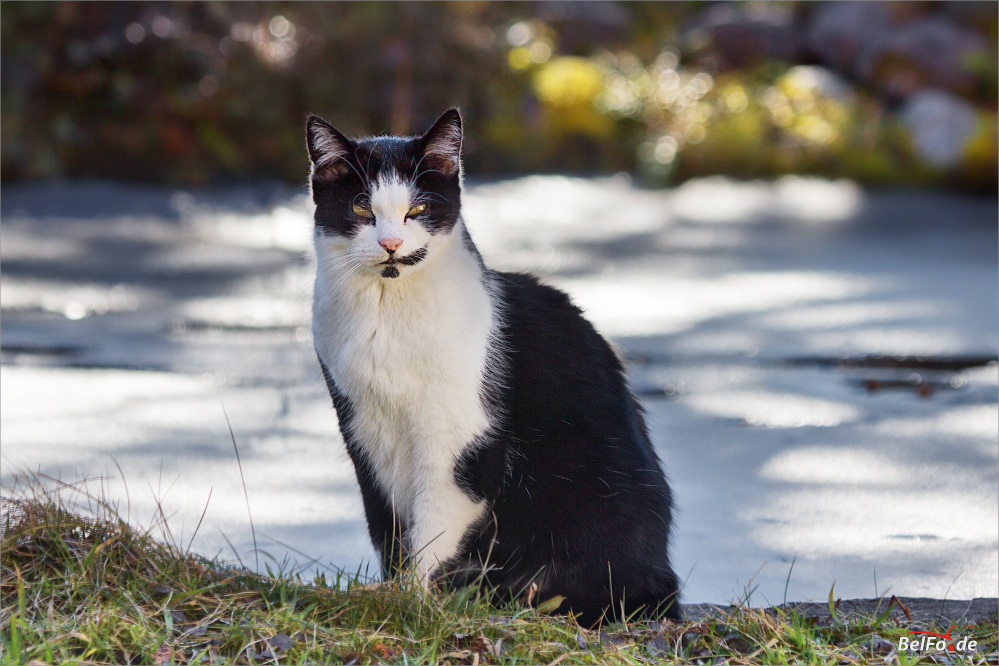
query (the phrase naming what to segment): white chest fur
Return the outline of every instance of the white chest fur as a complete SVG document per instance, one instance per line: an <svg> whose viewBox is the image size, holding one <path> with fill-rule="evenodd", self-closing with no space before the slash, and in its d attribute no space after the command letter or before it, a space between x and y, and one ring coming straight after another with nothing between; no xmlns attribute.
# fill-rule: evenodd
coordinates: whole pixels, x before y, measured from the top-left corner
<svg viewBox="0 0 999 666"><path fill-rule="evenodd" d="M319 356L355 410L350 429L369 460L377 483L407 526L420 571L425 577L436 564L453 556L466 529L483 513L485 504L473 502L454 481L455 460L466 447L489 427L489 418L481 398L491 336L498 325L496 313L482 279L480 264L462 244L459 228L455 228L448 243L436 247L419 269L394 280L350 273L337 256L335 241L318 235L316 243L318 264L313 313L313 333Z"/></svg>

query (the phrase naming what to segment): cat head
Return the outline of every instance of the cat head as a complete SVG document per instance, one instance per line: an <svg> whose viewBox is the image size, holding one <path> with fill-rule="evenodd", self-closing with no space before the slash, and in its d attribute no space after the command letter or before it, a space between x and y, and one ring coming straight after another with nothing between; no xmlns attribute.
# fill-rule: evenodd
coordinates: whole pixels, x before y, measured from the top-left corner
<svg viewBox="0 0 999 666"><path fill-rule="evenodd" d="M406 137L387 136L349 140L325 120L313 115L307 120L307 145L312 166L311 187L316 208L315 219L317 242L337 254L346 268L384 278L395 278L415 269L449 237L460 216L462 122L458 110L453 108L444 113L428 131L421 135Z"/></svg>

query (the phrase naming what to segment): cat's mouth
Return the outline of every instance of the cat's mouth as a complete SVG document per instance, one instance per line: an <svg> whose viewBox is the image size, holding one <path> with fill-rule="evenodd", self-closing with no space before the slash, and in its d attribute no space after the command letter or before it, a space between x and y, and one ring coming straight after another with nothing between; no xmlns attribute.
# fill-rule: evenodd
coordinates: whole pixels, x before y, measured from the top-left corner
<svg viewBox="0 0 999 666"><path fill-rule="evenodd" d="M424 246L407 255L398 257L392 255L385 261L379 265L392 266L399 265L412 266L417 264L425 258L427 254L427 250L426 246Z"/></svg>
<svg viewBox="0 0 999 666"><path fill-rule="evenodd" d="M417 264L427 256L427 247L424 246L407 255L398 257L394 255L390 255L388 259L380 264L378 264L384 266L380 276L387 278L399 278L400 272L397 266L412 266Z"/></svg>

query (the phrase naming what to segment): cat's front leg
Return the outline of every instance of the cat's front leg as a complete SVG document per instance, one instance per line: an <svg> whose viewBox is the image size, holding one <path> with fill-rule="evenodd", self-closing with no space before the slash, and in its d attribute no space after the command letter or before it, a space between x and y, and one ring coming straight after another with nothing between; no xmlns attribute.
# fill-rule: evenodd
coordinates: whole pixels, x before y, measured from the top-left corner
<svg viewBox="0 0 999 666"><path fill-rule="evenodd" d="M471 529L481 527L482 521L504 485L508 466L508 445L501 440L480 434L468 442L449 449L449 453L442 455L441 449L436 449L436 454L423 458L424 468L432 471L419 475L424 481L415 492L412 519L409 526L409 544L419 573L426 587L442 572L448 577L470 567L476 570L486 563L477 561L482 554L463 552L462 547ZM445 441L446 437L439 433L435 438L437 442ZM470 557L475 561L459 561ZM447 565L454 565L449 573Z"/></svg>
<svg viewBox="0 0 999 666"><path fill-rule="evenodd" d="M365 515L371 541L380 558L383 580L393 577L406 568L409 558L405 545L407 540L403 522L397 512L393 503L378 484L371 461L353 430L354 406L345 394L341 391L328 368L320 358L320 366L336 411L342 436L348 453L353 463L362 498Z"/></svg>
<svg viewBox="0 0 999 666"><path fill-rule="evenodd" d="M483 499L475 500L455 482L451 475L437 475L436 479L422 488L414 503L411 522L409 528L410 545L417 572L424 587L428 587L443 565L457 556L465 556L460 550L464 536L484 515L487 502Z"/></svg>

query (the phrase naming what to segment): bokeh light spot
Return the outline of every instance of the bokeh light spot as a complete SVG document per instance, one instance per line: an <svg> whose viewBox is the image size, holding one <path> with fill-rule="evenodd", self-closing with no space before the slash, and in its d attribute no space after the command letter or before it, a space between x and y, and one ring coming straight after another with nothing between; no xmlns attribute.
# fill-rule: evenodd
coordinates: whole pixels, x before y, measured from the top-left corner
<svg viewBox="0 0 999 666"><path fill-rule="evenodd" d="M146 33L145 29L140 23L130 23L125 30L125 36L128 42L134 44L140 43L145 39Z"/></svg>

